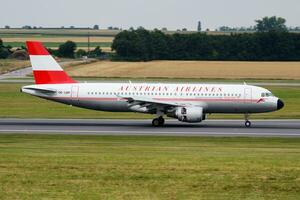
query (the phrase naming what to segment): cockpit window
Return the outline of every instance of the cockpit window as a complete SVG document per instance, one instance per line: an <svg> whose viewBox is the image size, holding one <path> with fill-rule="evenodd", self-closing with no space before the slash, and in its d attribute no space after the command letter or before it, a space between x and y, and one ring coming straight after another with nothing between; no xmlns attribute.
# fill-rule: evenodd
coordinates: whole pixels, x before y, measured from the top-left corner
<svg viewBox="0 0 300 200"><path fill-rule="evenodd" d="M275 96L271 93L263 93L262 92L261 97L272 97Z"/></svg>

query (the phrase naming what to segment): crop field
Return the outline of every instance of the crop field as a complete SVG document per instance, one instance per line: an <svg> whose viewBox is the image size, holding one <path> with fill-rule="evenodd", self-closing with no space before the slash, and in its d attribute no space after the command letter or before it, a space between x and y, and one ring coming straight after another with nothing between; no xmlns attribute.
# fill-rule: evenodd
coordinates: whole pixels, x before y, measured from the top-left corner
<svg viewBox="0 0 300 200"><path fill-rule="evenodd" d="M198 137L165 137L131 136L84 136L62 135L6 135L0 134L0 197L7 200L12 199L223 199L233 200L238 199L299 199L300 193L300 138L220 138Z"/></svg>
<svg viewBox="0 0 300 200"><path fill-rule="evenodd" d="M87 36L88 34L92 36L106 36L113 37L121 31L115 30L108 30L100 29L102 30L84 29L0 29L0 37L18 37L39 36L43 36L41 37L48 36L71 36L69 37L76 36Z"/></svg>
<svg viewBox="0 0 300 200"><path fill-rule="evenodd" d="M0 117L3 118L66 118L113 119L149 119L154 117L150 115L134 113L117 113L97 111L88 110L69 106L33 97L27 94L20 93L21 84L3 83L0 86ZM266 87L271 90L275 95L280 97L285 103L284 109L276 112L256 115L252 115L251 119L300 119L300 90L296 87L279 87L271 86L273 87ZM243 115L209 115L208 119L243 119ZM22 85L28 85L28 83Z"/></svg>
<svg viewBox="0 0 300 200"><path fill-rule="evenodd" d="M0 37L20 37L35 36L85 36L89 34L89 35L96 36L108 36L113 37L117 35L120 31L121 30L112 30L102 29L98 30L88 29L0 29ZM182 34L186 34L197 33L196 31L164 31L165 33L170 34L178 33ZM214 35L228 35L231 33L229 32L223 32L209 31L204 32L207 34Z"/></svg>
<svg viewBox="0 0 300 200"><path fill-rule="evenodd" d="M88 39L87 35L90 34L90 47L93 48L97 46L101 47L103 51L107 52L111 52L111 45L115 35L119 32L115 31L103 30L62 30L58 29L40 30L33 30L11 29L13 30L0 29L0 37L3 41L5 45L9 45L15 48L19 47L24 46L26 41L39 41L43 42L46 47L56 49L61 44L69 40L73 41L77 43L77 48L82 49L87 49L88 43Z"/></svg>
<svg viewBox="0 0 300 200"><path fill-rule="evenodd" d="M25 42L28 41L39 41L43 42L44 45L49 48L58 48L60 44L61 44L69 40L76 42L78 48L82 49L87 48L88 44L88 40L87 37L42 37L39 36L35 37L16 37L2 38L4 45L9 45L13 47L18 47L25 46ZM90 37L90 47L94 47L98 46L106 48L110 48L113 40L113 37Z"/></svg>
<svg viewBox="0 0 300 200"><path fill-rule="evenodd" d="M98 47L96 46L103 47L110 47L111 45L111 43L109 42L90 42L90 47ZM64 42L45 42L42 44L48 48L57 48ZM13 47L18 47L25 46L25 42L4 42L4 45L9 45ZM88 47L88 43L86 42L76 42L77 48L86 47Z"/></svg>
<svg viewBox="0 0 300 200"><path fill-rule="evenodd" d="M55 42L57 43L61 43L65 42L69 40L80 43L86 43L88 42L88 38L86 37L62 37L64 36L58 37L45 37L37 36L35 37L15 37L3 38L1 39L5 42L3 43L13 43L15 42L24 43L27 41L32 41L36 40L47 43ZM101 37L90 37L90 41L91 43L95 42L102 43L112 43L112 42L114 38L112 37L103 37L99 36Z"/></svg>
<svg viewBox="0 0 300 200"><path fill-rule="evenodd" d="M141 62L116 62L103 61L82 66L77 66L73 68L67 68L68 72L71 76L82 77L125 77L134 78L138 77L142 78L146 77L157 78L202 78L207 79L211 78L216 79L287 79L300 79L300 62L245 62L197 61L163 61Z"/></svg>

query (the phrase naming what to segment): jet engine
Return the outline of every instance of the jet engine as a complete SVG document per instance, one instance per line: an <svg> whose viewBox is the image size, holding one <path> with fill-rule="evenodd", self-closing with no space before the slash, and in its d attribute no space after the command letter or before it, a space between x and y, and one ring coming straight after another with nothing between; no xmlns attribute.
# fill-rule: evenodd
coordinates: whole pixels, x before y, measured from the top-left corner
<svg viewBox="0 0 300 200"><path fill-rule="evenodd" d="M205 115L203 112L203 108L201 107L177 107L174 112L173 112L167 115L170 117L177 118L179 121L191 123L195 123L200 122L205 119Z"/></svg>

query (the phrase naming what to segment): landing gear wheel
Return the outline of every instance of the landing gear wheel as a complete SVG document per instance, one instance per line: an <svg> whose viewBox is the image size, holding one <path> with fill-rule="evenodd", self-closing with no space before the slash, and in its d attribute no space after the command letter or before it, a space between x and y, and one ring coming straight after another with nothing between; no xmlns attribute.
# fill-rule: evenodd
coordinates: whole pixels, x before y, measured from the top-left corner
<svg viewBox="0 0 300 200"><path fill-rule="evenodd" d="M247 128L251 127L251 122L247 120L245 123L245 125Z"/></svg>
<svg viewBox="0 0 300 200"><path fill-rule="evenodd" d="M152 124L155 128L156 127L163 126L165 121L163 117L161 117L153 119Z"/></svg>
<svg viewBox="0 0 300 200"><path fill-rule="evenodd" d="M159 117L158 119L159 121L159 125L162 126L164 125L165 121L163 117Z"/></svg>
<svg viewBox="0 0 300 200"><path fill-rule="evenodd" d="M156 127L160 126L160 122L158 118L156 118L152 120L152 126Z"/></svg>

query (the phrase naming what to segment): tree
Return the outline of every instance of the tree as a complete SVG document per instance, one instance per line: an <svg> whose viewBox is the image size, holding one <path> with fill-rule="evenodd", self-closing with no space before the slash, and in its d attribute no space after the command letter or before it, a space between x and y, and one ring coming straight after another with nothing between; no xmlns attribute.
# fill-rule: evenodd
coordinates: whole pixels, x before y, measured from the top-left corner
<svg viewBox="0 0 300 200"><path fill-rule="evenodd" d="M94 24L93 29L98 30L99 30L99 25L95 25Z"/></svg>
<svg viewBox="0 0 300 200"><path fill-rule="evenodd" d="M80 58L84 56L87 56L87 52L85 50L81 49L79 49L76 53L76 57Z"/></svg>
<svg viewBox="0 0 300 200"><path fill-rule="evenodd" d="M89 52L89 57L94 57L95 58L99 57L103 55L102 49L101 49L98 45L95 49Z"/></svg>
<svg viewBox="0 0 300 200"><path fill-rule="evenodd" d="M28 25L26 25L21 28L23 29L32 29L32 27Z"/></svg>
<svg viewBox="0 0 300 200"><path fill-rule="evenodd" d="M64 57L70 58L74 58L74 53L76 49L76 43L75 43L72 41L68 41L64 43L59 46L58 52L59 56Z"/></svg>
<svg viewBox="0 0 300 200"><path fill-rule="evenodd" d="M1 38L0 40L0 59L4 59L8 57L11 53L8 48L6 48L3 44L3 42Z"/></svg>
<svg viewBox="0 0 300 200"><path fill-rule="evenodd" d="M10 51L8 49L1 47L0 48L0 59L4 59L8 57L10 55Z"/></svg>
<svg viewBox="0 0 300 200"><path fill-rule="evenodd" d="M6 29L10 29L10 26L6 25L5 28Z"/></svg>
<svg viewBox="0 0 300 200"><path fill-rule="evenodd" d="M287 31L287 29L286 24L285 26L286 21L285 19L280 17L273 16L271 17L264 17L264 18L260 20L256 20L255 22L257 23L255 29L257 30L255 31L261 32L278 31Z"/></svg>

